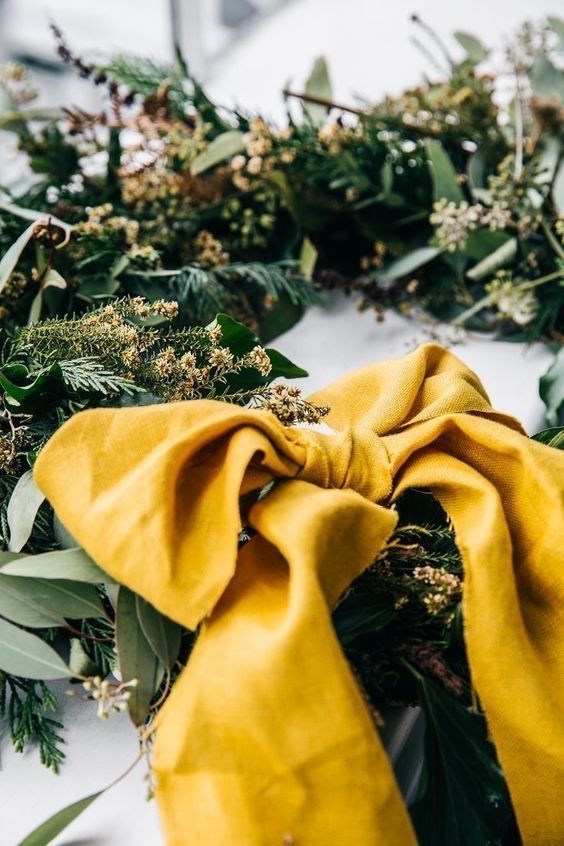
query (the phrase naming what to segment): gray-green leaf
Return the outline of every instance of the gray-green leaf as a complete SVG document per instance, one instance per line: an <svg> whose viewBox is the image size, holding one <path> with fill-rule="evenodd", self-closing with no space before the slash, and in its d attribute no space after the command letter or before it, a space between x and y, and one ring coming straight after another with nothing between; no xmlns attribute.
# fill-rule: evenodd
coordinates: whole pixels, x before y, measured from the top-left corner
<svg viewBox="0 0 564 846"><path fill-rule="evenodd" d="M243 133L237 130L230 130L223 133L210 142L206 148L194 160L191 165L190 169L191 175L198 175L231 157L243 151L245 147Z"/></svg>
<svg viewBox="0 0 564 846"><path fill-rule="evenodd" d="M166 668L170 669L176 660L180 648L181 632L181 627L177 624L163 615L149 603L140 597L136 595L136 609L140 625L145 636L155 654Z"/></svg>
<svg viewBox="0 0 564 846"><path fill-rule="evenodd" d="M68 677L72 675L70 670L54 649L38 637L21 629L5 620L0 619L0 668L5 672L28 679L51 680Z"/></svg>
<svg viewBox="0 0 564 846"><path fill-rule="evenodd" d="M486 277L494 274L497 269L510 263L514 258L517 252L518 243L516 238L511 238L471 268L467 273L468 278L474 281L478 281Z"/></svg>
<svg viewBox="0 0 564 846"><path fill-rule="evenodd" d="M118 596L116 619L116 636L119 668L124 682L137 678L138 686L132 689L128 711L134 725L141 725L147 716L151 700L156 691L159 679L158 660L142 630L137 613L135 595L125 587L121 587Z"/></svg>
<svg viewBox="0 0 564 846"><path fill-rule="evenodd" d="M45 497L35 484L31 470L27 470L20 478L16 484L9 501L7 511L7 521L10 532L9 551L19 552L25 545L31 534L37 513Z"/></svg>
<svg viewBox="0 0 564 846"><path fill-rule="evenodd" d="M428 263L441 254L442 250L434 246L427 246L416 249L392 262L385 268L377 274L377 277L383 281L393 281L414 272L422 266Z"/></svg>
<svg viewBox="0 0 564 846"><path fill-rule="evenodd" d="M471 34L461 31L456 31L454 36L458 42L463 48L466 51L467 57L472 64L477 64L484 60L488 57L489 52L480 41Z"/></svg>
<svg viewBox="0 0 564 846"><path fill-rule="evenodd" d="M46 846L96 800L105 790L102 790L83 798L60 810L35 829L20 842L17 846Z"/></svg>
<svg viewBox="0 0 564 846"><path fill-rule="evenodd" d="M547 407L546 416L547 423L551 426L558 426L560 422L559 418L561 409L564 407L564 346L561 347L555 360L544 375L540 378L539 389L540 395Z"/></svg>
<svg viewBox="0 0 564 846"><path fill-rule="evenodd" d="M328 100L332 98L332 88L329 75L327 63L324 57L316 58L312 69L305 86L305 90L306 94ZM302 106L312 122L315 126L320 126L326 119L328 112L328 108L324 105L307 102Z"/></svg>
<svg viewBox="0 0 564 846"><path fill-rule="evenodd" d="M436 201L443 199L460 204L464 199L464 195L457 179L457 175L454 167L448 155L439 141L434 139L426 139L425 145L430 166L434 189L434 197Z"/></svg>
<svg viewBox="0 0 564 846"><path fill-rule="evenodd" d="M113 583L112 579L92 561L84 550L80 548L59 550L31 556L18 556L3 564L0 556L0 574L34 578L63 579L93 584L106 583Z"/></svg>

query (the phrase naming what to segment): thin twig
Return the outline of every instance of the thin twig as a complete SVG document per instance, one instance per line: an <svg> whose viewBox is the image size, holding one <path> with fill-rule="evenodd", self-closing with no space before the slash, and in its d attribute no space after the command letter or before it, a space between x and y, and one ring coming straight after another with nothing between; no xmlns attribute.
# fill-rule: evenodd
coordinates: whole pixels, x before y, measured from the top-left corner
<svg viewBox="0 0 564 846"><path fill-rule="evenodd" d="M326 107L330 110L337 109L335 110L343 111L360 116L365 116L367 111L336 102L326 98L304 92L295 92L287 88L282 91L284 98L296 98L306 102Z"/></svg>

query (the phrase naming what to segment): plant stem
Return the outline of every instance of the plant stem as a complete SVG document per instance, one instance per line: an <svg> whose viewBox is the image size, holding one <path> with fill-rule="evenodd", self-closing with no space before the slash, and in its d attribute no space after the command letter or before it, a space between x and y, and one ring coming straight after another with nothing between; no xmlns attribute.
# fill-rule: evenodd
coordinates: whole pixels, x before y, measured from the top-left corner
<svg viewBox="0 0 564 846"><path fill-rule="evenodd" d="M545 219L543 218L541 226L548 241L553 250L557 254L560 259L564 260L564 250L553 233Z"/></svg>
<svg viewBox="0 0 564 846"><path fill-rule="evenodd" d="M495 301L497 292L492 292L479 300L457 317L451 321L452 325L457 326L463 326L469 319ZM514 288L516 292L529 290L560 278L564 278L564 270L559 270L536 279L523 282Z"/></svg>
<svg viewBox="0 0 564 846"><path fill-rule="evenodd" d="M334 109L348 112L355 115L362 116L366 114L364 110L343 104L338 103L329 99L304 92L295 92L289 89L285 88L282 93L285 98L296 98L306 102L327 107L329 110Z"/></svg>

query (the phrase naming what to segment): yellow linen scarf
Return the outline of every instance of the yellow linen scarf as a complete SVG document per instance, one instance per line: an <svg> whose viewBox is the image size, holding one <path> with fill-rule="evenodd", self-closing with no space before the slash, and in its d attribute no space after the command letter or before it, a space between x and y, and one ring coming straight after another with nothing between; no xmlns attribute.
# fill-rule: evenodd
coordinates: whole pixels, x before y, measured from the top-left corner
<svg viewBox="0 0 564 846"><path fill-rule="evenodd" d="M190 628L203 624L196 646L161 714L155 749L156 790L168 846L412 846L416 841L385 753L334 633L329 612L349 584L376 558L396 524L396 513L388 507L405 489L429 488L452 519L465 570L463 607L466 643L473 677L509 786L526 846L560 846L564 841L564 575L562 550L564 454L527 439L515 419L494 412L478 379L463 363L439 346L427 345L402 358L366 367L311 398L332 407L328 420L336 435L283 427L272 414L206 400L128 409L89 410L69 420L46 445L37 462L34 476L68 529L102 568L178 622ZM244 517L257 534L239 551L240 497L273 480L277 483Z"/></svg>

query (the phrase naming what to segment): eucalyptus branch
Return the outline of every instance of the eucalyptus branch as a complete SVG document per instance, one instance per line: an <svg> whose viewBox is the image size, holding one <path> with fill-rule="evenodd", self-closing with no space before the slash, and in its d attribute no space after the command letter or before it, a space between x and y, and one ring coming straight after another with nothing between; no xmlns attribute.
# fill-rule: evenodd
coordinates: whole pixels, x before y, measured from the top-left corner
<svg viewBox="0 0 564 846"><path fill-rule="evenodd" d="M451 321L452 325L457 326L462 326L473 316L494 303L497 297L497 292L492 292L483 297L466 310ZM560 270L533 280L527 280L514 287L515 292L527 291L559 279L564 279L564 270Z"/></svg>

